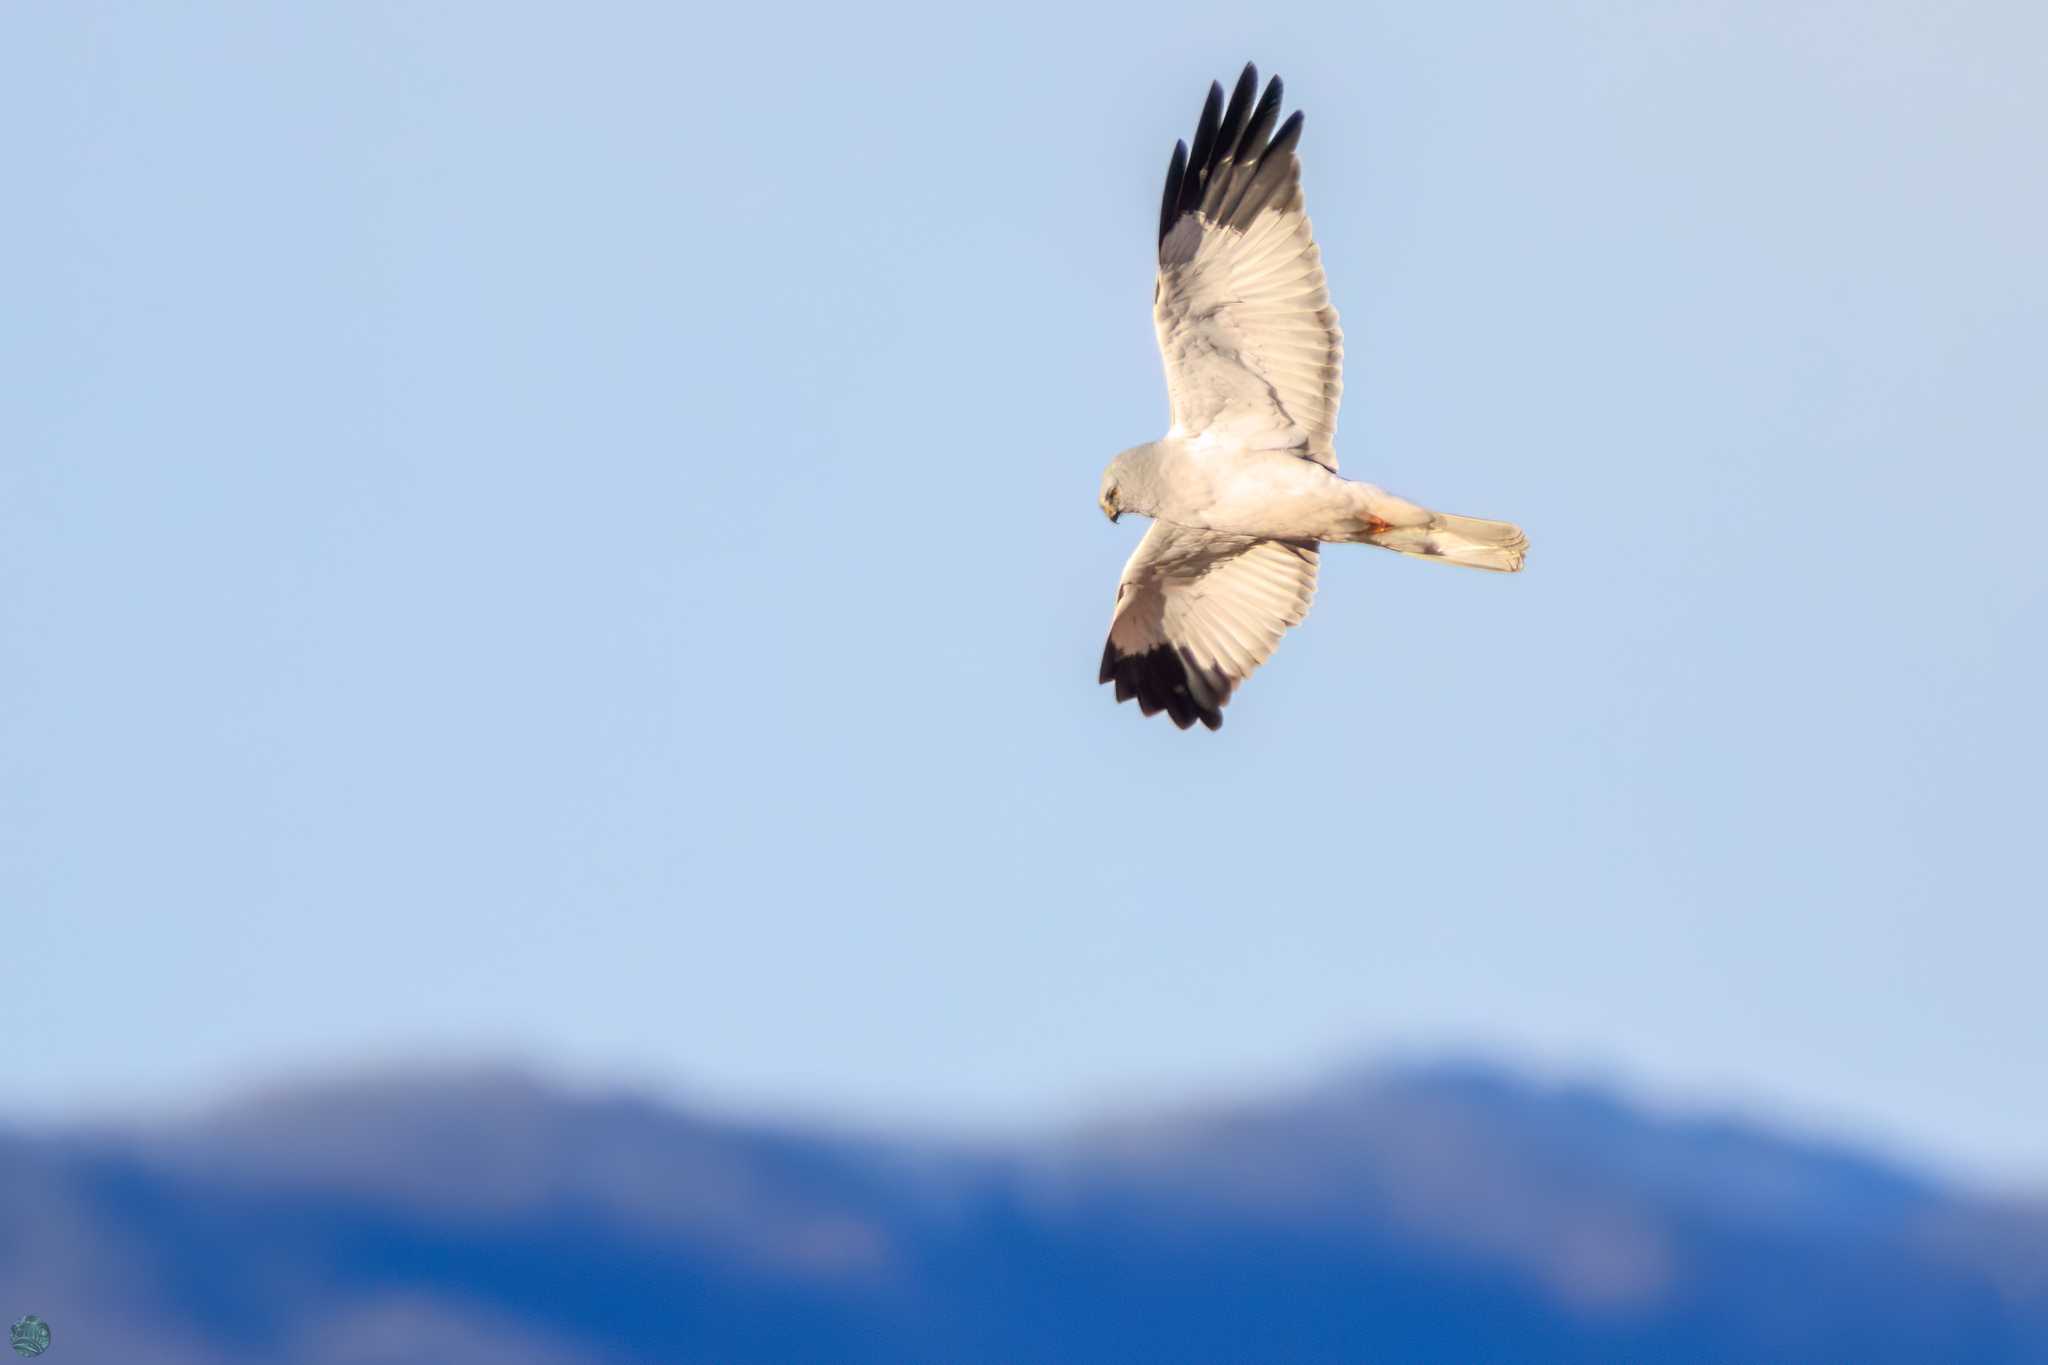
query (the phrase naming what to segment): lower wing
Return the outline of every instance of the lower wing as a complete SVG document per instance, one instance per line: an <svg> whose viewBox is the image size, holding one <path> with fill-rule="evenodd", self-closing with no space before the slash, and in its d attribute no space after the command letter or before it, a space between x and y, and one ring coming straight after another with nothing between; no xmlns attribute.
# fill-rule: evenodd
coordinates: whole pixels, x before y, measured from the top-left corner
<svg viewBox="0 0 2048 1365"><path fill-rule="evenodd" d="M1155 522L1124 569L1098 681L1115 684L1117 701L1136 698L1145 716L1165 711L1184 730L1199 720L1212 731L1222 726L1221 710L1239 684L1272 654L1285 630L1306 616L1315 587L1319 551L1313 542L1219 534Z"/></svg>

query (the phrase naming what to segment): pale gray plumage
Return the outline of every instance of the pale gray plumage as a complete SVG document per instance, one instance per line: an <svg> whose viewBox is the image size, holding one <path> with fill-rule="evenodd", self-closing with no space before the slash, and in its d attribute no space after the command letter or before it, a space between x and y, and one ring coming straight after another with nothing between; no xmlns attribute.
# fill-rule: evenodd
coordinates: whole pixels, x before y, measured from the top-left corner
<svg viewBox="0 0 2048 1365"><path fill-rule="evenodd" d="M1112 521L1127 510L1156 519L1124 570L1099 676L1148 715L1164 711L1184 730L1198 721L1215 730L1236 685L1269 657L1284 630L1304 618L1314 591L1319 542L1365 542L1409 554L1511 573L1521 568L1527 540L1513 524L1439 514L1368 484L1338 478L1334 437L1341 390L1342 338L1302 199L1296 150L1303 123L1298 111L1277 127L1283 85L1276 76L1259 98L1257 71L1248 63L1226 108L1220 85L1212 84L1192 145L1176 144L1162 200L1154 319L1167 374L1172 426L1165 439L1119 453L1104 473L1099 504Z"/></svg>

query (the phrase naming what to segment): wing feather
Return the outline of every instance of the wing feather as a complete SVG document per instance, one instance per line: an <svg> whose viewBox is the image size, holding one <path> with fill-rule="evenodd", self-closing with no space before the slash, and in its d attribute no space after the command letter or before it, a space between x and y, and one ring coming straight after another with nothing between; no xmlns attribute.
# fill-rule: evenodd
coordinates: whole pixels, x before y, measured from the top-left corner
<svg viewBox="0 0 2048 1365"><path fill-rule="evenodd" d="M1155 522L1124 568L1098 681L1114 684L1118 702L1135 698L1145 716L1165 711L1181 729L1199 721L1212 730L1221 728L1221 712L1238 685L1271 655L1286 629L1304 618L1313 595L1318 563L1315 543L1226 535Z"/></svg>
<svg viewBox="0 0 2048 1365"><path fill-rule="evenodd" d="M1174 434L1189 437L1212 433L1263 448L1299 447L1305 456L1335 470L1334 434L1341 393L1342 337L1301 195L1296 150L1303 126L1299 111L1278 123L1283 87L1275 77L1253 107L1257 70L1248 64L1225 108L1221 85L1211 84L1191 147L1176 143L1162 200L1155 321L1167 375Z"/></svg>

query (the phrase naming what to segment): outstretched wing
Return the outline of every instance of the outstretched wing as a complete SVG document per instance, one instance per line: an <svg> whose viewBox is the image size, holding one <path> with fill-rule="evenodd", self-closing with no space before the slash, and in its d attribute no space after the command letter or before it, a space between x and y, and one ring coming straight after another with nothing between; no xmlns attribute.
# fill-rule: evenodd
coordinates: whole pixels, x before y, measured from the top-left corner
<svg viewBox="0 0 2048 1365"><path fill-rule="evenodd" d="M1276 76L1253 108L1258 72L1248 63L1225 111L1220 84L1212 85L1190 150L1177 142L1167 177L1161 215L1155 314L1176 436L1222 435L1254 448L1293 448L1335 471L1333 441L1341 390L1341 335L1302 198L1296 149L1303 121L1298 111L1274 132L1283 91Z"/></svg>
<svg viewBox="0 0 2048 1365"><path fill-rule="evenodd" d="M1098 681L1115 683L1118 702L1135 697L1146 716L1165 710L1182 730L1199 720L1213 731L1222 725L1221 712L1237 685L1269 657L1286 629L1305 618L1314 590L1318 563L1316 543L1221 534L1155 522L1124 569Z"/></svg>

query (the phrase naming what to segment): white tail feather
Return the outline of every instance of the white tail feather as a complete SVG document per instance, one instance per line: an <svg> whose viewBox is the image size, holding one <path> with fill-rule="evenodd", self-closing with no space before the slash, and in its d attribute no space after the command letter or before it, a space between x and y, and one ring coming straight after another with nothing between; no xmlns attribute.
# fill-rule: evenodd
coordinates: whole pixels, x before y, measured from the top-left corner
<svg viewBox="0 0 2048 1365"><path fill-rule="evenodd" d="M1394 526L1367 534L1366 540L1401 553L1501 572L1516 572L1522 568L1528 542L1520 528L1510 523L1436 513L1424 524L1413 526Z"/></svg>

